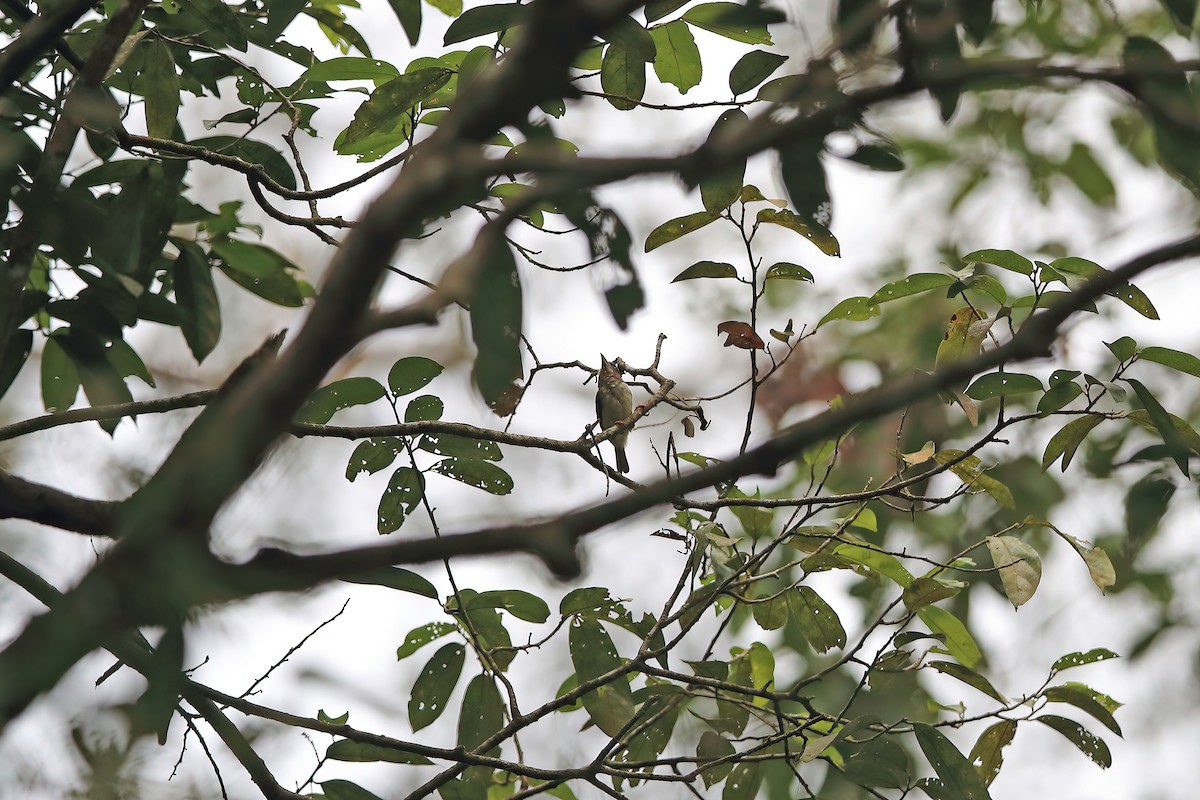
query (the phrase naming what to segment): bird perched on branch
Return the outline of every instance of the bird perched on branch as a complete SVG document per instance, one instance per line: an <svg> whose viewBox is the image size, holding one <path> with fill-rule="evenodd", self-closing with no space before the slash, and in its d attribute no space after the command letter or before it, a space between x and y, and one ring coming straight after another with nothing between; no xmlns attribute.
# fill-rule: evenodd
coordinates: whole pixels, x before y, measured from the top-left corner
<svg viewBox="0 0 1200 800"><path fill-rule="evenodd" d="M597 378L596 411L601 429L607 429L618 423L629 419L633 412L632 392L621 376L620 372L615 365L601 356L602 364ZM617 468L622 473L628 473L630 468L626 455L626 447L630 431L626 430L614 435L611 439L616 455Z"/></svg>

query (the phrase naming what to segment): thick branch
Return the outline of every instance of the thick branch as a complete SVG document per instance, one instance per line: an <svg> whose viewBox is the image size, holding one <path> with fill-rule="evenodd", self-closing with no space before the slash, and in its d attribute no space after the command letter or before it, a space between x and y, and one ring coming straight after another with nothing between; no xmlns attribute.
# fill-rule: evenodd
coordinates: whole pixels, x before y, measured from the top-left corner
<svg viewBox="0 0 1200 800"><path fill-rule="evenodd" d="M46 486L29 482L0 470L0 519L20 518L62 529L97 536L110 536L114 528L120 502L86 499Z"/></svg>
<svg viewBox="0 0 1200 800"><path fill-rule="evenodd" d="M72 0L49 6L52 10L33 18L23 27L20 37L0 51L0 92L6 93L10 85L48 49L92 7L93 0Z"/></svg>

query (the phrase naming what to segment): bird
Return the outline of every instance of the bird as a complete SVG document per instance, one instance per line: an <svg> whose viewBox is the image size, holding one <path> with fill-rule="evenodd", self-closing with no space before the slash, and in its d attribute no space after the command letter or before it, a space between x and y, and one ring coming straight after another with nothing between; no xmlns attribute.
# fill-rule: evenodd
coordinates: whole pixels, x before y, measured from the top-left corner
<svg viewBox="0 0 1200 800"><path fill-rule="evenodd" d="M596 413L601 429L607 429L618 423L629 419L633 412L632 392L622 378L618 368L601 355L602 365L597 378ZM628 473L630 469L626 454L626 447L630 431L625 430L610 438L616 454L617 469L622 473Z"/></svg>

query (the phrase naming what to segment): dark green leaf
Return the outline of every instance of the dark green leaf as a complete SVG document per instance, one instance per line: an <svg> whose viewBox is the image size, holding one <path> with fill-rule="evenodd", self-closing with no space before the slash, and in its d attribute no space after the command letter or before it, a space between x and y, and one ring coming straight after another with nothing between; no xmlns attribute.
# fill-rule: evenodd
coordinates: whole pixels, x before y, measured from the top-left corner
<svg viewBox="0 0 1200 800"><path fill-rule="evenodd" d="M718 760L727 759L735 753L733 745L726 739L713 731L705 731L701 736L696 749L697 767L702 770L702 777L706 787L711 787L728 776L733 767L733 760L727 760L710 768L706 766Z"/></svg>
<svg viewBox="0 0 1200 800"><path fill-rule="evenodd" d="M366 585L379 586L416 594L436 600L438 596L436 589L427 579L409 570L398 567L389 566L365 572L349 575L341 579L347 582Z"/></svg>
<svg viewBox="0 0 1200 800"><path fill-rule="evenodd" d="M1039 379L1031 375L1016 373L991 373L975 380L965 392L970 397L975 400L982 401L998 397L1005 397L1034 392L1044 391L1044 387Z"/></svg>
<svg viewBox="0 0 1200 800"><path fill-rule="evenodd" d="M490 440L473 438L447 433L428 433L423 436L418 446L420 450L462 460L498 461L503 459L503 454L498 444Z"/></svg>
<svg viewBox="0 0 1200 800"><path fill-rule="evenodd" d="M523 620L536 623L545 622L550 613L547 604L539 597L523 590L511 589L489 591L473 595L464 601L464 606L469 610L481 608L501 608Z"/></svg>
<svg viewBox="0 0 1200 800"><path fill-rule="evenodd" d="M952 284L955 280L947 275L940 273L917 273L887 284L874 293L869 299L871 303L880 304Z"/></svg>
<svg viewBox="0 0 1200 800"><path fill-rule="evenodd" d="M410 45L416 45L419 38L422 19L422 13L421 0L388 0L409 41Z"/></svg>
<svg viewBox="0 0 1200 800"><path fill-rule="evenodd" d="M446 702L457 684L465 662L465 647L457 642L442 646L427 663L415 681L408 704L408 715L414 733L435 721L444 711Z"/></svg>
<svg viewBox="0 0 1200 800"><path fill-rule="evenodd" d="M1200 359L1194 355L1169 348L1156 346L1151 346L1140 350L1139 359L1157 363L1200 378Z"/></svg>
<svg viewBox="0 0 1200 800"><path fill-rule="evenodd" d="M1053 436L1047 446L1042 458L1041 467L1043 471L1053 464L1061 455L1063 459L1061 470L1065 471L1079 446L1093 428L1094 428L1106 419L1101 415L1088 414L1077 418L1068 423Z"/></svg>
<svg viewBox="0 0 1200 800"><path fill-rule="evenodd" d="M1083 393L1082 388L1076 383L1071 380L1058 383L1052 383L1051 387L1038 402L1037 410L1040 414L1047 415L1063 408Z"/></svg>
<svg viewBox="0 0 1200 800"><path fill-rule="evenodd" d="M487 674L479 674L473 678L468 685L464 696L458 724L457 744L469 752L477 750L481 744L501 729L504 725L505 706L500 694L495 678ZM489 753L495 755L495 749Z"/></svg>
<svg viewBox="0 0 1200 800"><path fill-rule="evenodd" d="M1056 660L1052 666L1052 671L1057 672L1076 667L1120 657L1119 655L1105 648L1096 648L1085 652L1076 652L1065 655Z"/></svg>
<svg viewBox="0 0 1200 800"><path fill-rule="evenodd" d="M644 95L646 83L646 61L631 52L623 45L614 43L609 45L603 58L601 69L601 86L609 103L618 110L627 111L637 107Z"/></svg>
<svg viewBox="0 0 1200 800"><path fill-rule="evenodd" d="M364 377L354 377L336 381L316 390L302 409L297 414L296 421L323 425L327 423L336 412L352 406L369 404L384 396L384 389L375 379Z"/></svg>
<svg viewBox="0 0 1200 800"><path fill-rule="evenodd" d="M953 662L939 661L930 661L926 665L944 674L949 675L969 685L1001 703L1007 703L1006 699L994 688L986 678L975 671Z"/></svg>
<svg viewBox="0 0 1200 800"><path fill-rule="evenodd" d="M951 797L961 800L990 800L990 795L986 786L972 765L942 733L932 726L922 723L913 723L914 734L922 751Z"/></svg>
<svg viewBox="0 0 1200 800"><path fill-rule="evenodd" d="M722 800L752 800L758 796L763 778L761 762L747 762L743 761L734 766L726 782L722 795Z"/></svg>
<svg viewBox="0 0 1200 800"><path fill-rule="evenodd" d="M1090 201L1099 206L1112 207L1116 201L1116 188L1103 166L1097 161L1090 147L1077 141L1060 167L1062 171Z"/></svg>
<svg viewBox="0 0 1200 800"><path fill-rule="evenodd" d="M688 0L651 0L645 4L644 11L645 16L648 22L652 22L668 15L672 13L690 1Z"/></svg>
<svg viewBox="0 0 1200 800"><path fill-rule="evenodd" d="M334 58L315 64L307 69L300 77L309 81L359 80L370 80L380 84L385 83L399 76L400 72L396 67L389 63L378 59L362 57L347 57ZM392 0L394 6L398 0ZM406 3L411 0L401 0Z"/></svg>
<svg viewBox="0 0 1200 800"><path fill-rule="evenodd" d="M645 62L655 61L658 41L652 33L631 17L622 17L601 33L603 39L613 44L617 44L625 48L631 56L638 58ZM660 25L660 30L666 27Z"/></svg>
<svg viewBox="0 0 1200 800"><path fill-rule="evenodd" d="M846 633L835 611L814 590L806 586L798 586L787 594L791 618L796 623L811 646L819 653L823 653L835 647L840 648L846 645Z"/></svg>
<svg viewBox="0 0 1200 800"><path fill-rule="evenodd" d="M425 386L442 373L444 368L436 362L427 358L415 356L398 359L389 371L388 384L393 395L397 397L415 392Z"/></svg>
<svg viewBox="0 0 1200 800"><path fill-rule="evenodd" d="M214 152L236 157L253 164L260 166L267 175L285 188L296 189L297 183L295 174L290 164L279 151L267 144L251 139L223 135L191 140L189 144Z"/></svg>
<svg viewBox="0 0 1200 800"><path fill-rule="evenodd" d="M477 350L473 371L473 377L485 401L494 404L523 373L520 345L523 315L521 283L513 253L502 239L491 247L475 284L470 306L471 335Z"/></svg>
<svg viewBox="0 0 1200 800"><path fill-rule="evenodd" d="M1063 257L1053 261L1050 265L1055 271L1063 275L1064 280L1072 291L1078 290L1087 280L1109 272L1093 262L1077 257ZM1153 320L1159 319L1158 313L1147 296L1133 284L1124 283L1106 293L1120 300L1143 316Z"/></svg>
<svg viewBox="0 0 1200 800"><path fill-rule="evenodd" d="M214 34L231 47L238 51L245 52L249 43L237 14L222 0L187 0L208 26L210 34Z"/></svg>
<svg viewBox="0 0 1200 800"><path fill-rule="evenodd" d="M1162 0L1162 4L1170 14L1177 28L1186 34L1191 32L1197 13L1197 0Z"/></svg>
<svg viewBox="0 0 1200 800"><path fill-rule="evenodd" d="M208 258L199 246L189 241L177 241L180 251L174 266L173 277L176 301L182 316L180 327L189 348L198 363L203 361L211 352L219 340L222 325L221 312Z"/></svg>
<svg viewBox="0 0 1200 800"><path fill-rule="evenodd" d="M906 5L900 17L899 34L901 51L906 57L905 71L911 73L919 85L932 85L929 91L937 103L942 119L948 122L955 112L962 89L958 81L945 81L948 76L956 76L962 68L962 53L957 31L957 3L952 0L924 0Z"/></svg>
<svg viewBox="0 0 1200 800"><path fill-rule="evenodd" d="M405 409L404 422L429 421L441 419L444 409L444 405L441 399L432 395L421 395L410 401Z"/></svg>
<svg viewBox="0 0 1200 800"><path fill-rule="evenodd" d="M445 34L443 44L448 45L491 33L497 33L524 23L529 12L529 6L515 3L498 3L468 9L451 24Z"/></svg>
<svg viewBox="0 0 1200 800"><path fill-rule="evenodd" d="M790 210L763 209L759 211L756 217L757 222L779 225L802 235L814 244L827 256L840 257L840 245L831 232L826 228L814 222L806 222Z"/></svg>
<svg viewBox="0 0 1200 800"><path fill-rule="evenodd" d="M870 45L877 28L884 18L884 3L880 0L837 0L835 15L836 27L841 40L842 51L852 53L863 50Z"/></svg>
<svg viewBox="0 0 1200 800"><path fill-rule="evenodd" d="M0 399L6 393L27 359L32 349L33 335L32 331L24 329L19 329L11 332L10 337L3 353L0 353ZM74 391L66 407L74 400L74 395L78 388L77 382Z"/></svg>
<svg viewBox="0 0 1200 800"><path fill-rule="evenodd" d="M329 760L348 762L381 762L417 765L429 765L433 763L423 756L384 746L343 739L332 743L327 749L325 756Z"/></svg>
<svg viewBox="0 0 1200 800"><path fill-rule="evenodd" d="M765 276L765 280L781 279L788 280L797 280L810 282L814 282L815 279L811 272L800 265L788 262L777 262L767 269Z"/></svg>
<svg viewBox="0 0 1200 800"><path fill-rule="evenodd" d="M813 135L800 138L779 149L781 175L792 205L803 224L815 224L827 230L832 223L832 205L827 185L825 171L820 158L823 148L823 136Z"/></svg>
<svg viewBox="0 0 1200 800"><path fill-rule="evenodd" d="M902 595L902 600L907 608L911 611L958 594L962 587L958 582L947 583L932 577L923 576L914 579L910 585L904 588Z"/></svg>
<svg viewBox="0 0 1200 800"><path fill-rule="evenodd" d="M324 797L328 800L382 800L378 796L350 781L341 778L320 782Z"/></svg>
<svg viewBox="0 0 1200 800"><path fill-rule="evenodd" d="M862 165L876 171L891 172L901 171L905 169L905 164L896 148L879 144L861 144L855 152L846 158L851 161Z"/></svg>
<svg viewBox="0 0 1200 800"><path fill-rule="evenodd" d="M400 438L390 437L369 438L359 443L353 452L347 464L346 475L347 480L353 482L360 473L374 474L386 468L392 464L399 453L403 451L403 443Z"/></svg>
<svg viewBox="0 0 1200 800"><path fill-rule="evenodd" d="M1096 699L1091 692L1078 684L1065 684L1047 688L1042 694L1047 700L1071 705L1090 715L1118 736L1122 735L1120 727L1108 709Z"/></svg>
<svg viewBox="0 0 1200 800"><path fill-rule="evenodd" d="M407 635L404 642L397 650L397 660L401 660L413 654L426 645L434 641L458 630L457 626L450 623L436 622L431 622L413 629Z"/></svg>
<svg viewBox="0 0 1200 800"><path fill-rule="evenodd" d="M700 261L690 266L675 277L671 283L702 278L736 278L738 274L736 268L731 264L724 262Z"/></svg>
<svg viewBox="0 0 1200 800"><path fill-rule="evenodd" d="M706 211L686 215L670 220L660 225L651 232L647 238L644 251L649 252L664 244L671 242L705 226L720 218Z"/></svg>
<svg viewBox="0 0 1200 800"><path fill-rule="evenodd" d="M902 789L908 787L912 782L910 759L905 749L894 741L883 738L868 742L846 759L843 774L846 779L852 783L863 786Z"/></svg>
<svg viewBox="0 0 1200 800"><path fill-rule="evenodd" d="M598 620L578 617L572 618L569 631L569 642L571 657L579 682L584 683L600 677L620 667L622 662L610 637ZM632 692L625 677L620 676L584 695L582 701L594 723L607 735L615 737L633 717L635 708Z"/></svg>
<svg viewBox="0 0 1200 800"><path fill-rule="evenodd" d="M701 197L706 210L713 215L720 214L737 200L741 193L746 165L746 159L739 159L729 167L704 174L700 180ZM730 109L722 113L712 127L708 139L708 143L721 142L726 130L741 130L748 121L747 115L739 109Z"/></svg>
<svg viewBox="0 0 1200 800"><path fill-rule="evenodd" d="M46 340L41 359L41 388L44 408L48 411L65 411L73 405L80 387L80 378L75 365L58 342L60 337L50 336Z"/></svg>
<svg viewBox="0 0 1200 800"><path fill-rule="evenodd" d="M1133 388L1154 426L1158 431L1172 458L1185 476L1189 476L1189 449L1179 434L1171 417L1147 388L1141 382L1134 379L1124 379Z"/></svg>
<svg viewBox="0 0 1200 800"><path fill-rule="evenodd" d="M1189 84L1187 76L1167 49L1156 40L1143 36L1130 36L1126 41L1123 57L1124 67L1134 75L1143 75L1131 79L1133 95L1138 99L1144 116L1152 125L1156 152L1159 162L1172 174L1193 192L1200 190L1200 163L1195 146L1196 97ZM1167 0L1173 3L1194 2L1194 0Z"/></svg>
<svg viewBox="0 0 1200 800"><path fill-rule="evenodd" d="M1104 741L1088 731L1075 721L1055 715L1044 714L1033 719L1054 729L1070 741L1091 760L1103 768L1111 767L1111 754Z"/></svg>
<svg viewBox="0 0 1200 800"><path fill-rule="evenodd" d="M399 76L379 86L357 110L351 123L338 145L338 151L344 153L359 152L353 148L373 136L397 130L398 126L411 124L408 115L411 110L447 83L454 74L452 70L441 67L429 67Z"/></svg>
<svg viewBox="0 0 1200 800"><path fill-rule="evenodd" d="M728 78L729 88L735 96L753 89L758 86L769 77L787 61L789 57L762 50L752 50L740 58L733 67Z"/></svg>
<svg viewBox="0 0 1200 800"><path fill-rule="evenodd" d="M1124 523L1129 539L1129 555L1136 555L1157 533L1162 520L1176 491L1174 483L1158 474L1152 473L1138 480L1130 489L1125 499Z"/></svg>
<svg viewBox="0 0 1200 800"><path fill-rule="evenodd" d="M785 21L784 14L757 4L745 5L729 2L708 2L691 7L682 15L682 19L692 25L733 40L748 44L773 44L766 25Z"/></svg>
<svg viewBox="0 0 1200 800"><path fill-rule="evenodd" d="M97 406L132 402L133 398L119 373L106 358L106 350L101 343L88 335L73 328L69 334L59 337L58 342L76 367L80 381L90 406ZM119 419L99 421L100 427L111 435L119 423Z"/></svg>
<svg viewBox="0 0 1200 800"><path fill-rule="evenodd" d="M421 501L424 495L424 477L422 473L410 467L399 467L390 478L388 487L380 498L377 517L377 530L381 535L393 532L401 527L407 517Z"/></svg>
<svg viewBox="0 0 1200 800"><path fill-rule="evenodd" d="M513 489L513 479L502 469L491 462L472 459L464 460L449 457L432 466L434 471L463 483L496 495L508 495Z"/></svg>
<svg viewBox="0 0 1200 800"><path fill-rule="evenodd" d="M168 139L172 138L180 101L180 84L174 59L167 44L158 38L144 45L149 48L142 77L141 88L145 101L145 116L147 133L150 137Z"/></svg>

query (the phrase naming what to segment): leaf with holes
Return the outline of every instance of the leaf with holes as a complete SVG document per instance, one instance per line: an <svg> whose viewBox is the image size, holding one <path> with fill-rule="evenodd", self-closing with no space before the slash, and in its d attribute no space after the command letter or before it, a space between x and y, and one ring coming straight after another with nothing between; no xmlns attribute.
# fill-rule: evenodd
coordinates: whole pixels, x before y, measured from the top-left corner
<svg viewBox="0 0 1200 800"><path fill-rule="evenodd" d="M409 514L417 507L424 495L424 475L411 467L400 467L392 475L387 488L380 499L377 516L377 528L380 535L391 533L400 528Z"/></svg>
<svg viewBox="0 0 1200 800"><path fill-rule="evenodd" d="M962 800L991 800L986 786L972 765L942 733L932 726L922 723L914 723L913 728L918 744L946 790L947 796Z"/></svg>
<svg viewBox="0 0 1200 800"><path fill-rule="evenodd" d="M426 645L458 630L457 626L450 623L436 622L431 622L413 629L407 634L404 642L397 650L396 656L397 660L401 660L413 654Z"/></svg>
<svg viewBox="0 0 1200 800"><path fill-rule="evenodd" d="M473 459L446 458L435 464L432 469L436 472L463 483L496 495L508 495L512 490L515 484L507 472L491 462Z"/></svg>
<svg viewBox="0 0 1200 800"><path fill-rule="evenodd" d="M579 682L584 683L600 677L620 667L622 662L611 639L600 623L593 619L573 617L569 631L569 646L571 657ZM583 695L583 704L599 729L610 736L616 736L633 717L635 710L635 702L628 682L623 675Z"/></svg>
<svg viewBox="0 0 1200 800"><path fill-rule="evenodd" d="M382 386L374 378L360 377L339 380L317 389L297 415L297 422L325 425L336 412L352 406L369 404L383 397L385 392Z"/></svg>
<svg viewBox="0 0 1200 800"><path fill-rule="evenodd" d="M1044 714L1033 719L1044 724L1058 732L1070 741L1083 753L1095 763L1103 768L1108 768L1112 764L1111 754L1105 742L1078 723L1070 719L1055 715Z"/></svg>
<svg viewBox="0 0 1200 800"><path fill-rule="evenodd" d="M819 653L823 653L835 647L840 648L846 645L846 633L836 613L821 596L807 586L798 586L787 594L790 614L811 646Z"/></svg>
<svg viewBox="0 0 1200 800"><path fill-rule="evenodd" d="M357 445L348 462L346 470L346 479L353 482L359 474L364 472L370 475L389 467L403 448L402 440L396 437L380 437L366 439Z"/></svg>
<svg viewBox="0 0 1200 800"><path fill-rule="evenodd" d="M955 279L941 273L917 273L887 284L879 289L870 298L871 303L880 304L953 284Z"/></svg>
<svg viewBox="0 0 1200 800"><path fill-rule="evenodd" d="M787 209L761 209L756 216L756 222L778 225L798 233L806 238L828 256L840 257L840 245L832 233L825 227L813 221L806 221L793 212Z"/></svg>
<svg viewBox="0 0 1200 800"><path fill-rule="evenodd" d="M444 711L446 703L458 682L465 662L465 647L459 643L451 643L441 647L426 664L415 681L408 704L408 714L410 723L414 732L418 731L435 721Z"/></svg>

